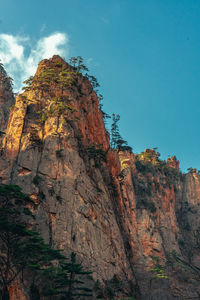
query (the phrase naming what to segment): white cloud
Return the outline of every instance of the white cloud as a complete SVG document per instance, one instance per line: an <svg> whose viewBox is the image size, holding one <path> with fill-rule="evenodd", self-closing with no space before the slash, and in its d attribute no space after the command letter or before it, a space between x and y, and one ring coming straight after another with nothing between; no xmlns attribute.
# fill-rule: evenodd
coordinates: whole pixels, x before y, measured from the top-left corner
<svg viewBox="0 0 200 300"><path fill-rule="evenodd" d="M7 73L14 79L15 87L14 85L15 90L19 90L22 86L22 82L30 76L34 74L37 68L38 63L43 59L47 58L47 59L56 54L66 58L69 54L69 39L67 34L56 32L46 37L40 38L36 44L31 44L31 41L29 37L16 36L5 34L0 34L0 58L5 67ZM29 47L31 50L27 53Z"/></svg>

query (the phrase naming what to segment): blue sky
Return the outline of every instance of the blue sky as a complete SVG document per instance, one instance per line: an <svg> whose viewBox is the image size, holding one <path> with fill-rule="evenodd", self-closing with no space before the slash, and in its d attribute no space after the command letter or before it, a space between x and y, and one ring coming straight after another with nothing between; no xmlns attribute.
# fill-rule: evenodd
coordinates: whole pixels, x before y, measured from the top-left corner
<svg viewBox="0 0 200 300"><path fill-rule="evenodd" d="M104 96L104 110L108 113L117 113L121 115L120 126L121 134L133 148L133 152L140 152L147 148L157 147L163 159L170 155L175 154L180 161L181 170L185 171L189 167L200 169L200 140L199 136L200 92L200 0L194 0L75 0L48 0L36 1L20 0L0 0L1 4L0 17L0 57L10 75L16 79L16 88L20 87L20 82L34 72L36 64L45 56L50 56L55 52L67 58L79 55L83 57L92 74L96 76L101 86L100 91Z"/></svg>

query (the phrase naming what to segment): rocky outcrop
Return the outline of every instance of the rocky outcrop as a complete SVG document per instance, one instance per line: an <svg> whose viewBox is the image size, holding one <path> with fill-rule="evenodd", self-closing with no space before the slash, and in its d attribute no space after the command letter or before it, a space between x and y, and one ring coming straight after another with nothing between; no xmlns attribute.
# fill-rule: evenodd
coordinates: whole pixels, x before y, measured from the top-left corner
<svg viewBox="0 0 200 300"><path fill-rule="evenodd" d="M133 268L141 293L141 299L198 299L199 295L199 288L198 284L199 276L199 245L199 229L200 217L199 204L200 200L198 192L200 176L197 174L181 174L177 168L178 162L174 157L173 160L174 164L169 166L169 159L166 163L159 160L155 161L155 155L152 156L152 161L148 156L147 160L141 155L140 159L138 155L119 153L122 164L122 173L118 182L119 190L118 212L120 207L122 213L121 220L123 228L122 231L129 245L128 257ZM159 258L159 264L165 266L163 275L163 279L152 280L152 274L148 271L156 265L157 258ZM172 262L170 258L172 253L176 253L180 260ZM157 278L158 273L154 272ZM169 278L164 278L166 274ZM123 167L124 163L127 167Z"/></svg>
<svg viewBox="0 0 200 300"><path fill-rule="evenodd" d="M146 149L140 156L126 151L120 152L109 148L109 134L106 132L96 93L87 77L82 75L58 56L55 56L49 60L42 60L34 77L30 80L25 92L17 97L15 106L11 110L6 135L4 139L0 163L0 182L17 184L22 187L24 192L30 194L33 201L37 204L35 228L39 230L46 241L55 248L63 249L66 255L74 251L85 267L92 271L93 284L98 281L104 297L116 299L133 296L137 299L198 299L200 293L198 283L199 252L199 230L200 176L196 173L180 174L178 162L174 156L166 162L160 161L158 153L154 150ZM17 283L12 289L11 299L29 299L28 283L25 289ZM178 260L171 259L172 251L177 254ZM101 296L94 290L94 299ZM187 266L187 273L183 268Z"/></svg>
<svg viewBox="0 0 200 300"><path fill-rule="evenodd" d="M7 75L4 69L2 64L0 62L0 108L1 106L0 115L0 131L2 131L4 132L7 126L7 124L9 116L9 112L10 107L14 104L14 96L12 90L11 80L10 79Z"/></svg>

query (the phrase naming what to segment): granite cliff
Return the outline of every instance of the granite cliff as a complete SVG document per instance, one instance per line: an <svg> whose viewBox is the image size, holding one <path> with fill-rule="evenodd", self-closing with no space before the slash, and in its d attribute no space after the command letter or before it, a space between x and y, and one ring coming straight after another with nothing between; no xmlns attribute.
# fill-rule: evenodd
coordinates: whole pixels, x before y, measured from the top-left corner
<svg viewBox="0 0 200 300"><path fill-rule="evenodd" d="M14 103L14 96L12 92L12 84L11 80L7 75L4 69L2 64L0 62L0 108L1 106L0 115L0 130L3 131L6 129L7 124L9 116L9 109Z"/></svg>
<svg viewBox="0 0 200 300"><path fill-rule="evenodd" d="M119 299L133 297L137 299L200 299L199 281L200 277L200 176L194 168L187 174L182 174L179 170L179 164L176 158L172 157L166 162L160 160L156 150L147 149L141 154L134 154L129 151L118 151L110 147L109 135L105 128L97 96L90 81L57 55L41 62L34 77L30 79L24 92L16 97L16 105L12 106L14 97L8 81L0 78L1 93L0 98L1 113L0 117L1 131L5 130L7 124L6 134L2 141L0 163L0 183L19 185L38 206L35 210L36 220L34 226L52 247L62 249L68 254L74 251L85 267L92 271L92 278L88 284L94 289L94 298ZM11 300L31 300L28 281L24 285L19 277L9 289ZM10 113L8 122L8 111L11 106ZM3 78L7 78L3 70Z"/></svg>

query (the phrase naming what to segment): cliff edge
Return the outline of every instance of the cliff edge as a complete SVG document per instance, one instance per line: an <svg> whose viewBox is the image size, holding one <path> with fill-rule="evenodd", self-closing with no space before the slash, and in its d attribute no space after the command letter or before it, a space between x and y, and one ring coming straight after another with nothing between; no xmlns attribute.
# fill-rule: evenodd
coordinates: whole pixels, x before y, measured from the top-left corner
<svg viewBox="0 0 200 300"><path fill-rule="evenodd" d="M94 291L94 298L119 299L131 297L138 299L199 299L200 257L199 251L200 243L200 175L196 172L182 174L179 170L179 163L174 156L166 162L159 159L159 155L155 150L147 149L141 154L134 154L129 151L118 151L110 147L109 135L105 127L97 95L89 79L58 56L53 56L50 60L42 60L34 77L29 79L24 92L17 96L15 105L11 108L5 137L2 141L0 163L0 182L19 185L37 205L35 211L36 219L34 227L40 232L45 241L55 248L62 249L67 256L73 251L86 268L93 272L90 284ZM6 80L0 82L1 92L0 105L5 117L1 117L1 130L4 131L7 121L8 109L13 101L13 96ZM31 299L28 283L25 287L20 279L10 289L10 300L22 299L27 300ZM99 286L95 289L97 281Z"/></svg>

